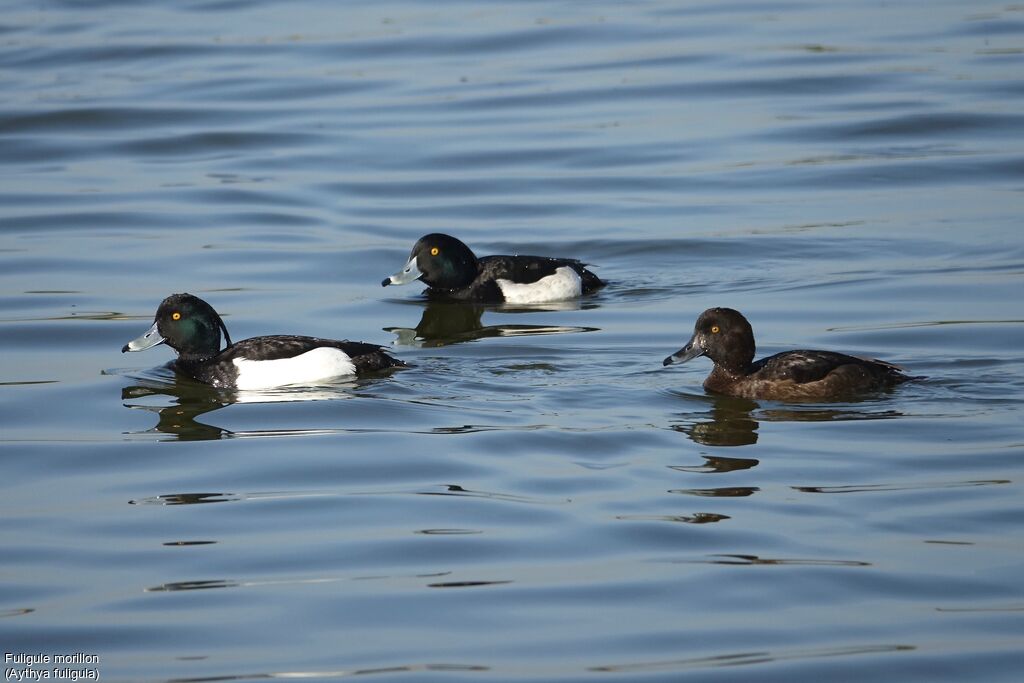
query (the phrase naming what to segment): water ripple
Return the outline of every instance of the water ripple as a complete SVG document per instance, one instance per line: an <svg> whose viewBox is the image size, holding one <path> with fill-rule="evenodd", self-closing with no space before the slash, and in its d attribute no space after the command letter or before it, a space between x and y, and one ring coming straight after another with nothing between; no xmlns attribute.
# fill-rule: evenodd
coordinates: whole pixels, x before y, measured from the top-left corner
<svg viewBox="0 0 1024 683"><path fill-rule="evenodd" d="M888 654L915 651L914 645L863 645L802 650L798 649L787 650L742 652L664 661L641 662L593 667L589 669L594 671L624 673L633 672L639 673L754 665L791 660L802 660L824 658L844 658L867 655Z"/></svg>

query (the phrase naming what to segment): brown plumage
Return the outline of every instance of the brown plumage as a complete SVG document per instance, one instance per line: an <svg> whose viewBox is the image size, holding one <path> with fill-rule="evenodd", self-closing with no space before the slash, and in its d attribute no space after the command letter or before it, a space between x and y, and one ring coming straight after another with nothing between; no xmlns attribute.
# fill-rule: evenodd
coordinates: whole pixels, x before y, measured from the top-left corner
<svg viewBox="0 0 1024 683"><path fill-rule="evenodd" d="M881 390L915 378L904 374L898 366L879 360L862 358L829 351L811 350L796 350L783 352L754 362L755 346L752 328L744 316L735 310L727 308L712 308L703 312L697 320L693 335L686 346L664 360L664 365L684 362L703 355L714 361L714 368L703 384L706 390L737 397L786 401L844 399L860 393Z"/></svg>

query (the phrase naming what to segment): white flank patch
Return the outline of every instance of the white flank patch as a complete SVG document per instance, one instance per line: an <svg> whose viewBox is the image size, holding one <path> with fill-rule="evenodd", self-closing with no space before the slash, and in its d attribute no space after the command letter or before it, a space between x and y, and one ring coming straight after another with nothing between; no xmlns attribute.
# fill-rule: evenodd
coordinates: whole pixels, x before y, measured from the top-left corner
<svg viewBox="0 0 1024 683"><path fill-rule="evenodd" d="M506 303L521 304L546 303L579 297L582 292L582 279L573 269L567 266L557 268L554 274L542 278L535 283L527 284L519 284L506 279L495 279L504 296Z"/></svg>
<svg viewBox="0 0 1024 683"><path fill-rule="evenodd" d="M293 384L307 384L334 377L356 374L355 366L348 355L339 349L328 347L318 347L295 357L275 360L253 360L238 358L232 359L238 371L236 387L243 390L256 389L264 389Z"/></svg>

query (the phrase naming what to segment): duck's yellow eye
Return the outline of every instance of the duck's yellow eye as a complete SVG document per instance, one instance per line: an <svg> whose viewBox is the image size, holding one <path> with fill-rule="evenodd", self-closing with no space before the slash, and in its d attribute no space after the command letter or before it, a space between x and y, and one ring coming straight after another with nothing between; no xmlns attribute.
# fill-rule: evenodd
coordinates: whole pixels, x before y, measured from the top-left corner
<svg viewBox="0 0 1024 683"><path fill-rule="evenodd" d="M720 330L719 326L715 325L714 324L711 328L711 333L716 334L720 332Z"/></svg>
<svg viewBox="0 0 1024 683"><path fill-rule="evenodd" d="M181 315L180 312L175 311L177 312L173 312L171 316L172 320L173 320L177 321L181 319Z"/></svg>
<svg viewBox="0 0 1024 683"><path fill-rule="evenodd" d="M430 252L432 256L436 256L438 255L440 251L438 247L432 247L430 251Z"/></svg>

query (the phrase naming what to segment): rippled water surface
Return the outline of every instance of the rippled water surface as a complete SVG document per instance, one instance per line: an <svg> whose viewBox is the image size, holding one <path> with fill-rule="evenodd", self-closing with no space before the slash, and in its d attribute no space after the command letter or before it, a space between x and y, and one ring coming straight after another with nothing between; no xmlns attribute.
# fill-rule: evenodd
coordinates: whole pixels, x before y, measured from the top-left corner
<svg viewBox="0 0 1024 683"><path fill-rule="evenodd" d="M1024 195L1024 6L989 2L291 2L68 2L7 2L0 23L0 514L0 642L6 654L89 654L102 681L243 681L269 678L407 680L1018 681L1024 660L1024 358ZM146 329L161 298L179 290L201 295L222 312L234 338L287 332L379 342L412 367L383 377L258 393L219 393L172 376L167 346L122 356L120 346ZM800 346L882 357L928 379L851 403L793 404L720 398L702 391L707 359L663 369L660 360L683 345L700 310L720 304L746 312L764 354ZM611 285L578 303L528 310L427 304L415 286L381 289L422 233L455 233L482 254L515 252L581 257Z"/></svg>

